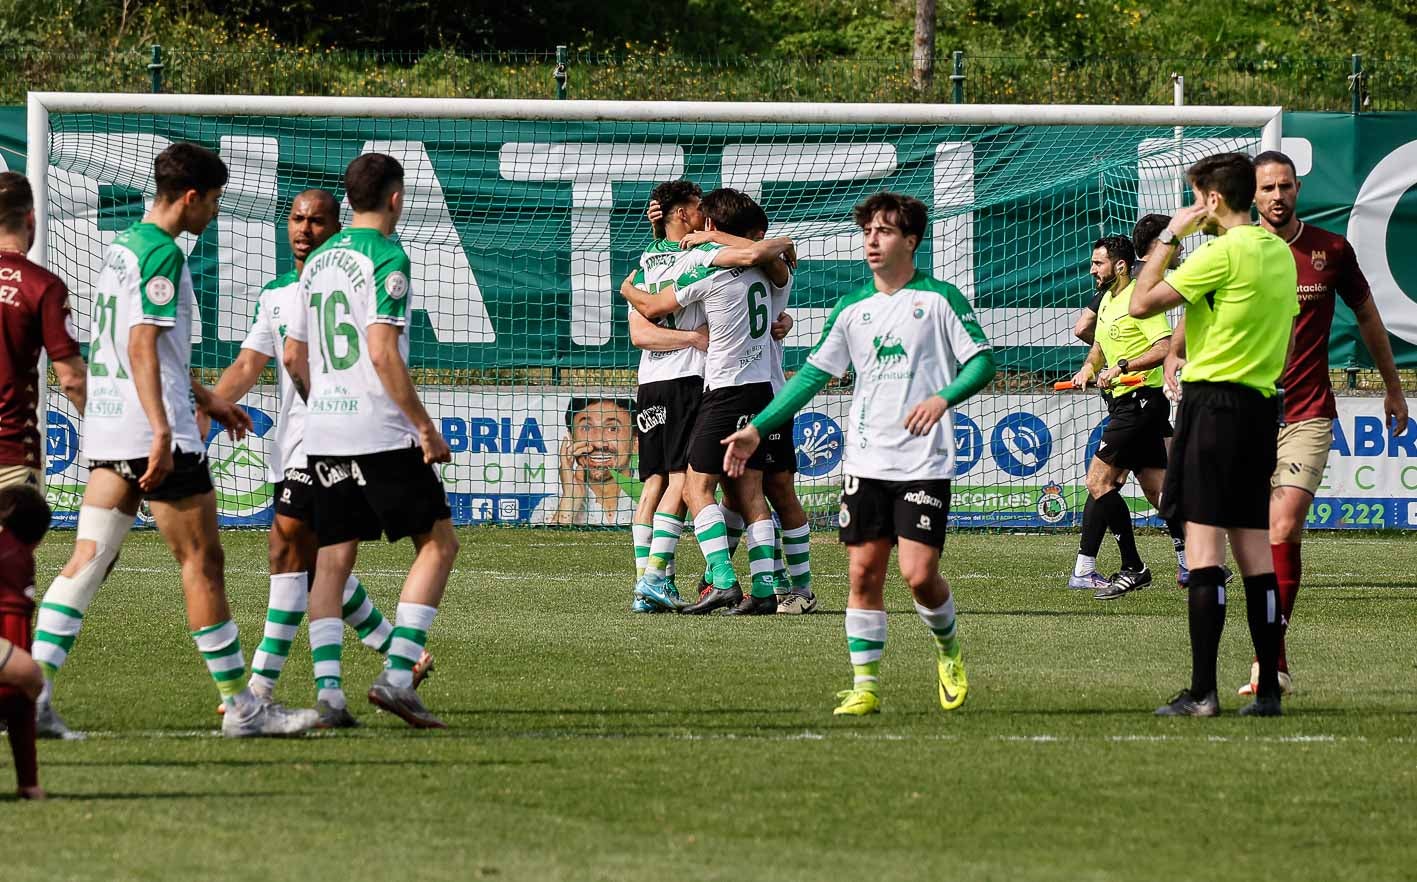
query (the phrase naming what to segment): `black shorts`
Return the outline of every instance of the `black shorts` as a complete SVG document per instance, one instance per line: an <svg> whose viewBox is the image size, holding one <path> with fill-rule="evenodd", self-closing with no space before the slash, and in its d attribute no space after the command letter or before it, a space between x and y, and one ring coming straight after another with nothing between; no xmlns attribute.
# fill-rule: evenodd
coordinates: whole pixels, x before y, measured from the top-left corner
<svg viewBox="0 0 1417 882"><path fill-rule="evenodd" d="M421 449L415 447L351 456L309 456L310 468L316 478L314 524L320 547L356 540L376 540L383 534L391 542L430 531L437 521L452 517L443 484L433 467L424 463Z"/></svg>
<svg viewBox="0 0 1417 882"><path fill-rule="evenodd" d="M793 473L797 471L795 447L793 439L792 424L790 420L787 424L763 436L760 448L764 457L763 471L767 473Z"/></svg>
<svg viewBox="0 0 1417 882"><path fill-rule="evenodd" d="M173 454L174 464L173 470L158 486L143 494L149 501L177 501L211 492L215 489L210 476L206 453L188 453L177 449ZM144 457L125 460L97 460L90 463L90 470L103 469L113 471L136 488L139 480L148 468L148 459Z"/></svg>
<svg viewBox="0 0 1417 882"><path fill-rule="evenodd" d="M313 526L315 519L315 479L312 471L308 468L289 468L284 471L284 479L275 485L275 513L281 516L291 518Z"/></svg>
<svg viewBox="0 0 1417 882"><path fill-rule="evenodd" d="M1270 479L1276 464L1279 414L1276 399L1237 383L1182 383L1182 401L1159 511L1165 518L1224 528L1268 529L1269 522Z"/></svg>
<svg viewBox="0 0 1417 882"><path fill-rule="evenodd" d="M839 520L839 537L842 544L853 545L888 537L894 545L898 537L909 539L940 549L944 546L950 502L951 482L947 479L932 479L912 481L890 481L846 475L843 482Z"/></svg>
<svg viewBox="0 0 1417 882"><path fill-rule="evenodd" d="M703 377L693 376L649 383L638 387L636 406L636 436L638 444L639 471L642 482L655 475L662 475L685 470L688 464L690 439L703 395Z"/></svg>
<svg viewBox="0 0 1417 882"><path fill-rule="evenodd" d="M722 474L725 449L721 442L724 438L747 425L773 398L772 384L764 382L740 386L733 386L705 391L690 445L689 465L698 473L715 475ZM767 445L761 443L747 464L748 468L763 471L767 465Z"/></svg>
<svg viewBox="0 0 1417 882"><path fill-rule="evenodd" d="M1108 465L1136 472L1147 469L1164 469L1167 464L1166 438L1172 437L1173 432L1169 417L1169 402L1161 388L1143 387L1117 398L1107 397L1109 419L1096 452L1096 457Z"/></svg>

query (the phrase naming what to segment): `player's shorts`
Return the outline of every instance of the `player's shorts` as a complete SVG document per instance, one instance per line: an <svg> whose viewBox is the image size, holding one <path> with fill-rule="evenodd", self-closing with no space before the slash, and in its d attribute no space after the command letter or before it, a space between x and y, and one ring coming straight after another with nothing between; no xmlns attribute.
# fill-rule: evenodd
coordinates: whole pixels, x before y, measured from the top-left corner
<svg viewBox="0 0 1417 882"><path fill-rule="evenodd" d="M309 456L310 468L316 479L314 525L320 547L356 540L376 540L382 534L392 541L429 532L437 521L452 517L444 487L435 469L424 462L421 448L412 447L353 456Z"/></svg>
<svg viewBox="0 0 1417 882"><path fill-rule="evenodd" d="M1271 488L1296 487L1314 496L1322 481L1333 439L1332 418L1315 418L1297 421L1279 429L1277 447L1277 463L1270 480Z"/></svg>
<svg viewBox="0 0 1417 882"><path fill-rule="evenodd" d="M764 382L709 390L705 392L690 443L689 465L698 473L717 475L722 473L725 448L721 443L723 439L747 425L773 398L772 384ZM748 468L761 471L766 469L768 452L761 443L747 463Z"/></svg>
<svg viewBox="0 0 1417 882"><path fill-rule="evenodd" d="M1147 469L1164 469L1167 464L1166 438L1172 437L1173 431L1169 418L1169 402L1160 388L1144 387L1118 397L1106 397L1109 418L1095 456L1108 465L1136 472Z"/></svg>
<svg viewBox="0 0 1417 882"><path fill-rule="evenodd" d="M23 649L30 647L33 641L32 614L13 611L0 611L0 668L4 667L16 647Z"/></svg>
<svg viewBox="0 0 1417 882"><path fill-rule="evenodd" d="M212 492L214 488L210 475L206 453L189 453L178 450L174 452L174 466L172 471L158 486L144 494L149 501L177 501ZM136 488L140 477L148 470L148 457L142 457L125 460L96 460L90 462L90 470L103 469L113 471Z"/></svg>
<svg viewBox="0 0 1417 882"><path fill-rule="evenodd" d="M313 526L315 519L315 477L309 468L289 468L284 471L283 480L275 484L275 513L281 516L291 518Z"/></svg>
<svg viewBox="0 0 1417 882"><path fill-rule="evenodd" d="M636 404L636 434L638 445L640 480L685 470L688 464L690 441L703 394L703 378L699 375L649 383L639 386Z"/></svg>
<svg viewBox="0 0 1417 882"><path fill-rule="evenodd" d="M39 469L19 464L0 465L0 488L12 486L29 486L43 492L43 472Z"/></svg>
<svg viewBox="0 0 1417 882"><path fill-rule="evenodd" d="M787 424L763 436L759 449L763 451L764 459L763 472L768 473L795 473L797 469L795 448L793 438L791 420Z"/></svg>
<svg viewBox="0 0 1417 882"><path fill-rule="evenodd" d="M853 545L887 537L894 545L898 538L904 538L940 549L944 546L951 494L949 479L926 479L911 481L892 481L844 475L839 518L839 538L844 545Z"/></svg>
<svg viewBox="0 0 1417 882"><path fill-rule="evenodd" d="M1226 528L1268 529L1269 522L1270 475L1275 471L1279 413L1276 399L1237 383L1183 383L1183 399L1162 494L1160 513L1164 518Z"/></svg>

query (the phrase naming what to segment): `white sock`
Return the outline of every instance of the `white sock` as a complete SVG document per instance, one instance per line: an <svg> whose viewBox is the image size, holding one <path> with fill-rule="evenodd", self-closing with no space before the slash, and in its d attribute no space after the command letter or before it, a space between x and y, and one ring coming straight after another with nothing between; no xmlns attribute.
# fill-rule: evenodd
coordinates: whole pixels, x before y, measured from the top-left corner
<svg viewBox="0 0 1417 882"><path fill-rule="evenodd" d="M1096 571L1096 557L1079 554L1076 559L1073 576L1078 577L1085 576Z"/></svg>

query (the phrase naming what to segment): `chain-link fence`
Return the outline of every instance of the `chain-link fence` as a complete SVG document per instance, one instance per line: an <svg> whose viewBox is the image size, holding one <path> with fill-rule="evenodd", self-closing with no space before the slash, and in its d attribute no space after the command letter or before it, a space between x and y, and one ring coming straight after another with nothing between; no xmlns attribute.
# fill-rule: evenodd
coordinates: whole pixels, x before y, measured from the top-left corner
<svg viewBox="0 0 1417 882"><path fill-rule="evenodd" d="M1290 109L1336 111L1417 109L1417 61L1333 56L1205 59L1126 56L1099 58L1039 58L940 53L930 83L918 84L909 58L748 56L704 58L648 50L617 53L563 52L565 95L574 98L901 102L1042 103L1172 103L1174 74L1183 76L1188 104L1280 104ZM55 51L32 48L0 52L0 103L22 103L26 90L143 91L154 89L180 93L365 95L423 97L543 98L558 95L558 54L555 50L466 53L442 50L418 52L316 50L279 47L255 48L249 43L239 47Z"/></svg>

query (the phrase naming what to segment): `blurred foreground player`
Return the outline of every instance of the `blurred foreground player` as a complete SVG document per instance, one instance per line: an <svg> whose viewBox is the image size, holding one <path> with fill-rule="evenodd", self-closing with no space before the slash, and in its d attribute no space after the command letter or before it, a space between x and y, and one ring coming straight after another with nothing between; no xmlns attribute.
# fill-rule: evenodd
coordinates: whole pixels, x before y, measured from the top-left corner
<svg viewBox="0 0 1417 882"><path fill-rule="evenodd" d="M49 527L50 510L42 495L35 488L14 485L0 488L0 720L6 725L15 765L19 797L23 799L43 799L46 795L39 785L36 746L35 700L43 686L43 676L39 667L24 649L30 643L35 592L34 581L35 569L34 550Z"/></svg>

